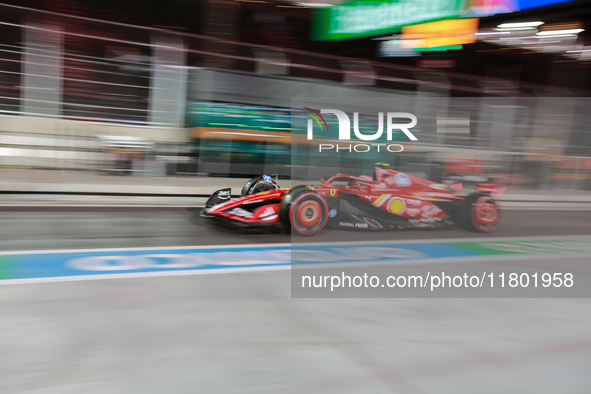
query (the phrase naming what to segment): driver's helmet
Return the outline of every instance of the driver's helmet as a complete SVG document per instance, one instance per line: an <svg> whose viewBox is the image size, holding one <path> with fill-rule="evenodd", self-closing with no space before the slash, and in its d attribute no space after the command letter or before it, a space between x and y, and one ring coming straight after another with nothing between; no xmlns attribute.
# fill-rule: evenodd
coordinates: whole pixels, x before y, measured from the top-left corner
<svg viewBox="0 0 591 394"><path fill-rule="evenodd" d="M277 187L275 183L271 181L260 180L252 187L251 192L253 194L273 190L275 190Z"/></svg>

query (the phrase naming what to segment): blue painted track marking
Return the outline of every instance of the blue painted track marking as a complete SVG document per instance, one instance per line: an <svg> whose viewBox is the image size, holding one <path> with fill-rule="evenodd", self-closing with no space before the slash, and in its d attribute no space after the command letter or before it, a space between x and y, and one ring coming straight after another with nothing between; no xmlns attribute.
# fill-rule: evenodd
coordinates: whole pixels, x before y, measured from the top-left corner
<svg viewBox="0 0 591 394"><path fill-rule="evenodd" d="M202 248L155 248L124 250L119 249L82 251L48 251L37 253L28 252L20 254L2 254L0 261L0 271L5 273L0 278L5 280L18 280L39 278L78 277L117 274L141 274L176 271L217 270L231 269L257 269L274 267L289 266L293 263L343 263L365 261L403 260L474 255L442 244L432 243L400 244L380 243L374 244L297 246L285 245L225 246Z"/></svg>
<svg viewBox="0 0 591 394"><path fill-rule="evenodd" d="M455 239L424 241L378 242L312 244L270 244L203 247L190 247L114 249L7 252L0 253L0 284L40 282L38 281L79 280L95 278L156 276L208 273L223 273L277 269L288 269L291 264L360 263L411 263L458 260L466 261L466 258L490 256L500 251L491 248L503 238L461 240ZM567 237L552 237L554 242L563 243L569 240L587 245L591 240L587 238ZM505 239L503 245L508 241L519 242L528 239L535 239L539 242L548 243L548 237ZM523 254L517 251L505 251L502 253Z"/></svg>

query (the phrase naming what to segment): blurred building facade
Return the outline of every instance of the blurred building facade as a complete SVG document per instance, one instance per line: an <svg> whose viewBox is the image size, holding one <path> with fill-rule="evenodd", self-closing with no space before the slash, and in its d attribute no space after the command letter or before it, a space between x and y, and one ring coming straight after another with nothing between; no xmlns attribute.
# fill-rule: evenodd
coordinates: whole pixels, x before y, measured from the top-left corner
<svg viewBox="0 0 591 394"><path fill-rule="evenodd" d="M349 58L302 50L315 47L280 16L299 8L286 8L279 13L261 12L257 4L244 6L238 2L179 3L155 18L158 3L136 12L125 2L108 9L92 2L48 2L38 10L2 4L0 56L0 124L3 149L2 166L96 170L111 161L113 152L105 151L98 136L113 135L156 141L134 158L140 163L162 157L194 162L183 172L225 175L248 175L259 171L280 172L289 156L289 143L272 144L273 139L295 132L288 126L274 131L266 122L279 122L290 108L291 97L320 96L326 97L376 95L407 98L419 105L439 105L444 116L440 127L422 133L421 143L398 164L430 177L440 168L453 168L463 161L471 163L475 155L486 161L472 170L496 176L499 182L514 186L584 188L589 186L591 139L587 130L586 89L569 89L564 83L536 84L522 81L520 67L492 64L482 76L451 72L446 69L396 64L363 57ZM238 143L231 133L238 121L203 123L207 116L196 110L203 102L242 108L232 117L260 117L262 126L249 126L247 130L271 132L261 144L260 138ZM469 124L468 128L457 132L443 124L455 120ZM173 154L159 154L154 146L175 147ZM270 36L265 46L245 41L260 41L261 34ZM201 141L207 131L225 136ZM201 19L178 13L190 9L201 15ZM483 48L481 56L500 56Z"/></svg>

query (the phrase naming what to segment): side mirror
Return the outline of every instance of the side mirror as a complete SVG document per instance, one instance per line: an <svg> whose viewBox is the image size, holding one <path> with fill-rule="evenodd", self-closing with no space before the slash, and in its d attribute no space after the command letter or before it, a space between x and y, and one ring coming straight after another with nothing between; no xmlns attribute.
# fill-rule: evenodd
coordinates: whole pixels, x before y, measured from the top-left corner
<svg viewBox="0 0 591 394"><path fill-rule="evenodd" d="M323 178L321 178L318 180L322 183L325 183L327 181Z"/></svg>

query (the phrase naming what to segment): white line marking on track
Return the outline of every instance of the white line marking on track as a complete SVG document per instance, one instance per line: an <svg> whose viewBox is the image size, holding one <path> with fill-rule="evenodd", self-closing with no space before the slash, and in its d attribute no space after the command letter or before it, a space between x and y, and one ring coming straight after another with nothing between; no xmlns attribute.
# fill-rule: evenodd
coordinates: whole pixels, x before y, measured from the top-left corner
<svg viewBox="0 0 591 394"><path fill-rule="evenodd" d="M399 240L356 241L336 242L316 242L276 243L217 245L173 246L147 247L111 248L71 249L45 250L9 251L1 251L0 255L20 255L43 254L72 253L116 252L135 251L180 250L201 249L219 249L254 248L282 248L296 246L304 246L308 247L315 246L319 247L328 246L366 245L389 244L395 245L400 244L435 243L466 242L485 242L508 241L528 241L543 240L582 239L591 238L591 234L579 234L581 235L539 236L513 237L454 238Z"/></svg>
<svg viewBox="0 0 591 394"><path fill-rule="evenodd" d="M20 279L12 279L0 280L0 285L10 285L27 284L44 283L65 282L93 280L112 279L131 279L153 277L182 276L197 275L226 274L242 273L264 271L271 271L286 270L290 269L291 265L277 265L275 266L241 267L233 268L210 269L194 270L164 271L136 273L108 274L53 277L30 278Z"/></svg>

